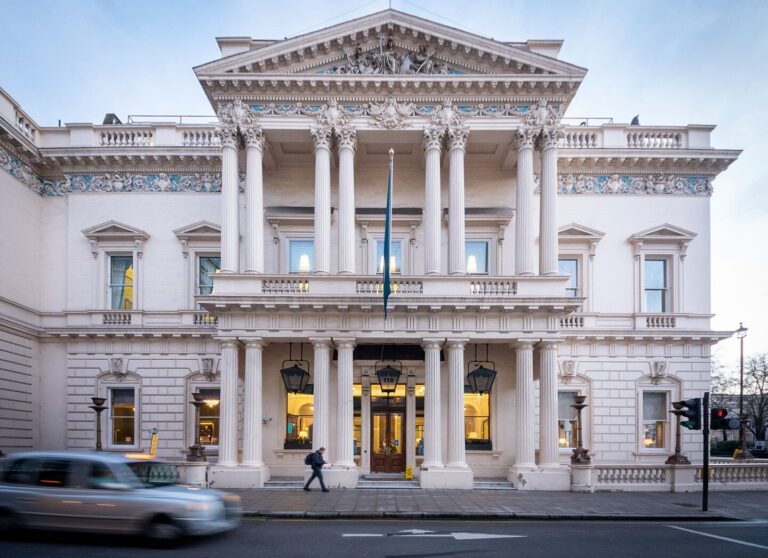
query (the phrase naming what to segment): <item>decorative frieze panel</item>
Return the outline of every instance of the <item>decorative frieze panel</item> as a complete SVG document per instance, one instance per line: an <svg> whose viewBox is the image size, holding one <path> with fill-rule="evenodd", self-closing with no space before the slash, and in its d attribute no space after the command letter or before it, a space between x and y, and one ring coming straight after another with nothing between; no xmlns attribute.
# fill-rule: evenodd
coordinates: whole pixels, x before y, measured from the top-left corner
<svg viewBox="0 0 768 558"><path fill-rule="evenodd" d="M713 191L711 177L703 176L660 175L635 176L621 175L587 175L566 174L558 176L558 194L595 194L618 195L636 194L643 195L693 195L710 196Z"/></svg>
<svg viewBox="0 0 768 558"><path fill-rule="evenodd" d="M531 108L531 105L506 103L489 105L480 103L472 105L457 105L453 107L457 113L463 116L478 117L519 117L528 113ZM326 109L324 105L298 103L259 103L250 105L252 110L259 115L300 116L318 116ZM361 104L340 104L338 108L350 117L365 116L374 116L393 102L389 98L380 101ZM410 103L398 104L398 113L404 116L413 116L432 117L444 108L440 105Z"/></svg>

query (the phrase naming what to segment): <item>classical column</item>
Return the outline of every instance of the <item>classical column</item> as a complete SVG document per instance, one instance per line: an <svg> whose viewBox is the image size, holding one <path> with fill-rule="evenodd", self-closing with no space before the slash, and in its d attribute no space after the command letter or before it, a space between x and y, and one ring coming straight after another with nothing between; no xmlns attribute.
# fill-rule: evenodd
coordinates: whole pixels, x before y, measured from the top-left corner
<svg viewBox="0 0 768 558"><path fill-rule="evenodd" d="M220 403L220 420L219 455L218 466L231 467L237 466L238 448L237 442L238 426L237 422L238 400L238 351L237 340L229 339L220 342L221 358Z"/></svg>
<svg viewBox="0 0 768 558"><path fill-rule="evenodd" d="M563 132L558 126L546 126L541 135L542 152L541 157L540 229L539 242L539 275L556 275L558 271L558 238L557 215L557 144Z"/></svg>
<svg viewBox="0 0 768 558"><path fill-rule="evenodd" d="M534 234L533 193L534 189L533 156L534 141L538 131L528 126L522 126L517 131L518 147L517 171L516 209L515 275L534 275Z"/></svg>
<svg viewBox="0 0 768 558"><path fill-rule="evenodd" d="M406 434L406 445L405 449L406 467L410 466L412 470L415 468L416 456L415 426L416 422L416 406L415 383L415 377L409 370L406 386Z"/></svg>
<svg viewBox="0 0 768 558"><path fill-rule="evenodd" d="M329 339L312 339L314 350L314 416L312 440L314 450L324 447L328 449L329 441L329 372L331 353L331 344Z"/></svg>
<svg viewBox="0 0 768 558"><path fill-rule="evenodd" d="M425 151L425 194L424 217L424 233L425 275L441 274L441 183L440 152L443 129L431 127L424 130L423 146Z"/></svg>
<svg viewBox="0 0 768 558"><path fill-rule="evenodd" d="M424 460L422 464L422 468L437 467L443 467L441 445L441 398L440 375L440 342L436 340L424 340L423 345L425 353L425 390L424 413Z"/></svg>
<svg viewBox="0 0 768 558"><path fill-rule="evenodd" d="M319 274L330 274L330 231L331 209L330 162L330 148L332 137L332 128L328 126L317 125L311 127L310 131L313 139L315 151L315 202L314 225L314 273Z"/></svg>
<svg viewBox="0 0 768 558"><path fill-rule="evenodd" d="M221 242L221 273L239 273L239 211L238 207L239 193L238 158L238 136L236 126L228 126L215 129L221 140L222 150L222 193L221 197L222 209Z"/></svg>
<svg viewBox="0 0 768 558"><path fill-rule="evenodd" d="M246 150L246 182L245 187L246 209L245 236L244 242L245 248L245 256L244 273L264 274L264 233L263 184L263 152L265 141L261 127L257 124L241 129L245 140Z"/></svg>
<svg viewBox="0 0 768 558"><path fill-rule="evenodd" d="M336 339L336 345L338 353L337 366L337 415L336 419L337 431L337 437L335 447L335 466L342 467L354 468L353 425L354 418L353 397L353 350L356 343L351 339Z"/></svg>
<svg viewBox="0 0 768 558"><path fill-rule="evenodd" d="M263 467L262 448L262 365L263 349L265 345L263 340L246 340L244 401L243 452L243 466L256 467Z"/></svg>
<svg viewBox="0 0 768 558"><path fill-rule="evenodd" d="M356 273L355 258L356 243L355 238L355 206L354 159L357 142L355 130L348 126L337 129L337 136L339 147L339 236L338 240L339 266L337 271L341 274L352 274Z"/></svg>
<svg viewBox="0 0 768 558"><path fill-rule="evenodd" d="M539 466L544 467L559 467L558 430L558 406L557 383L557 343L549 341L541 341L539 352L540 374L540 397L539 430L540 437L539 446Z"/></svg>
<svg viewBox="0 0 768 558"><path fill-rule="evenodd" d="M534 407L533 403L534 395L533 368L533 341L527 340L519 340L516 346L516 438L516 449L515 468L536 468L535 461L534 434Z"/></svg>
<svg viewBox="0 0 768 558"><path fill-rule="evenodd" d="M467 468L465 445L464 412L464 350L467 340L449 340L447 341L448 373L448 443L447 462L445 466Z"/></svg>
<svg viewBox="0 0 768 558"><path fill-rule="evenodd" d="M465 250L465 204L464 181L464 163L465 151L469 130L464 126L453 126L448 129L448 140L450 161L449 174L449 274L454 275L462 275L466 273Z"/></svg>

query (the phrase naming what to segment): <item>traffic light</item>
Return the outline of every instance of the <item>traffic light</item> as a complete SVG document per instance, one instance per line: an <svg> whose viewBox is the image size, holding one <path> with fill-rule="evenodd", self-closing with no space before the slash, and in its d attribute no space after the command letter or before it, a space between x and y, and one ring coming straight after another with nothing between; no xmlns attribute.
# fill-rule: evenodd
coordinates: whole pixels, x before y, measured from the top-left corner
<svg viewBox="0 0 768 558"><path fill-rule="evenodd" d="M711 408L710 425L711 430L738 430L740 426L739 419L734 417L730 418L726 418L729 412L726 408Z"/></svg>
<svg viewBox="0 0 768 558"><path fill-rule="evenodd" d="M679 423L684 427L690 430L701 430L702 421L701 412L701 398L694 398L672 403L673 407L677 410L680 417L689 419Z"/></svg>

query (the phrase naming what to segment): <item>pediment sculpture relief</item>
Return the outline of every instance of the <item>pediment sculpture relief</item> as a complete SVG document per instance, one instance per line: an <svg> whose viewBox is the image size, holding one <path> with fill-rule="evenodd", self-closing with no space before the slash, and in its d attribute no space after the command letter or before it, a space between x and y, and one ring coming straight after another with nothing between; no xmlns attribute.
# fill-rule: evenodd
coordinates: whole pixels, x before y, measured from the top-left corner
<svg viewBox="0 0 768 558"><path fill-rule="evenodd" d="M325 69L323 73L340 74L399 74L403 75L414 74L451 74L447 64L438 61L435 57L437 49L430 49L425 42L421 43L415 51L399 51L396 47L391 34L386 40L381 36L378 47L366 53L358 42L351 52L346 51L346 62L342 64Z"/></svg>

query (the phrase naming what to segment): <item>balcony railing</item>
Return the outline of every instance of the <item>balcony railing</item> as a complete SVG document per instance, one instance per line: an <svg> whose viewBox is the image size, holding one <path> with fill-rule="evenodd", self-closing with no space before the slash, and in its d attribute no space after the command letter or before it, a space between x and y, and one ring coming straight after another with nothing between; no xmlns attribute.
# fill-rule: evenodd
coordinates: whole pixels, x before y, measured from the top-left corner
<svg viewBox="0 0 768 558"><path fill-rule="evenodd" d="M714 127L693 125L681 127L662 127L630 126L619 124L605 124L601 126L569 126L564 131L564 135L560 142L559 147L566 149L600 149L604 148L623 149L661 149L665 150L684 149L710 149L710 134Z"/></svg>

